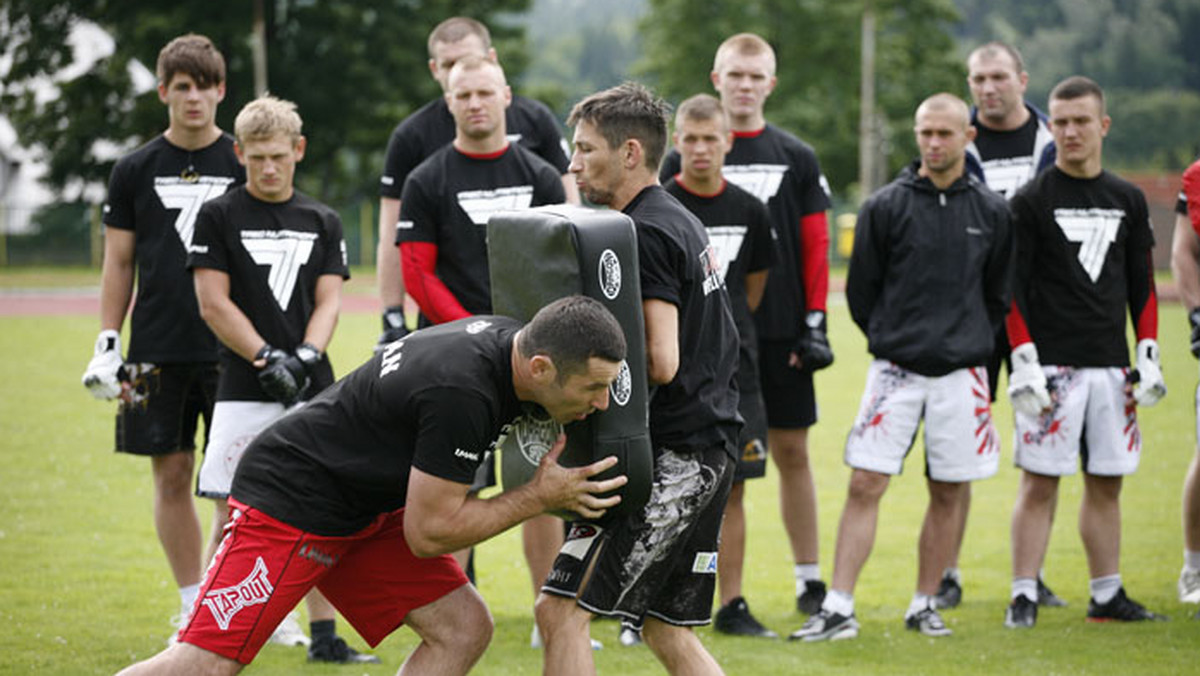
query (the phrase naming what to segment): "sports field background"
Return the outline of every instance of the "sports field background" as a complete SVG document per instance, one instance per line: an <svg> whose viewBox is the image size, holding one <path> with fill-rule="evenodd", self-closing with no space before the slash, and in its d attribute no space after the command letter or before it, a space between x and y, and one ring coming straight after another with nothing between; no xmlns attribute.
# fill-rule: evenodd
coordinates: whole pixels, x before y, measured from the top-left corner
<svg viewBox="0 0 1200 676"><path fill-rule="evenodd" d="M725 637L703 628L698 633L729 674L994 673L998 674L1197 673L1200 669L1200 622L1189 619L1196 609L1177 603L1174 587L1181 563L1180 488L1195 442L1193 400L1198 365L1188 351L1187 321L1177 303L1160 305L1160 341L1169 394L1157 407L1140 411L1144 450L1140 471L1125 483L1122 574L1131 596L1172 619L1166 623L1123 625L1085 623L1088 572L1076 528L1081 486L1078 477L1064 478L1046 566L1048 583L1071 604L1067 608L1044 610L1034 631L1007 631L1001 624L1010 589L1009 520L1019 474L1011 465L1011 413L1005 398L993 409L1005 451L997 477L977 484L961 563L965 589L963 606L943 614L954 636L934 640L903 630L902 617L915 583L916 540L926 502L920 442L883 500L877 542L855 593L862 632L857 640L826 645ZM147 460L111 453L113 404L93 401L79 382L98 328L93 302L98 271L0 270L0 627L0 674L107 674L163 648L179 600L152 527L150 469ZM823 577L828 580L848 472L841 460L842 444L858 404L869 356L840 296L831 297L829 318L836 363L816 376L821 418L809 442L819 491ZM494 615L497 633L476 674L540 674L540 653L528 647L532 596L516 530L481 545L477 566L480 588ZM803 623L795 610L790 556L779 515L773 466L765 479L748 484L747 508L750 521L745 593L758 619L785 636ZM379 330L370 269L355 271L330 352L337 374L342 375L368 357ZM318 667L305 664L303 649L267 646L247 674L393 674L416 642L413 633L402 628L375 650L384 664L364 667ZM621 648L615 622L596 622L592 634L607 646L596 655L601 674L658 674L662 670L645 647ZM79 296L78 287L87 287L74 315L13 316L3 310L19 302L29 311L50 312ZM343 621L340 628L360 650L364 645ZM212 505L197 500L206 529Z"/></svg>

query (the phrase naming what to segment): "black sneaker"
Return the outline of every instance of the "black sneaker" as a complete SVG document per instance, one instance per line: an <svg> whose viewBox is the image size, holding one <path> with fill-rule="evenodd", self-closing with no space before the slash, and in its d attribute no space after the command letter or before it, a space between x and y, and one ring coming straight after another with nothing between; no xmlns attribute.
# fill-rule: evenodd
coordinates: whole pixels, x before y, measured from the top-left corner
<svg viewBox="0 0 1200 676"><path fill-rule="evenodd" d="M962 595L962 588L960 582L952 575L946 573L941 580L937 591L933 598L933 607L936 609L949 609L957 607L961 603Z"/></svg>
<svg viewBox="0 0 1200 676"><path fill-rule="evenodd" d="M802 627L791 634L788 640L801 640L807 642L834 640L852 639L858 636L859 625L853 613L849 616L843 616L820 608L818 611L809 617Z"/></svg>
<svg viewBox="0 0 1200 676"><path fill-rule="evenodd" d="M1094 599L1090 599L1087 614L1087 621L1092 622L1123 621L1166 621L1167 617L1148 610L1139 603L1128 598L1122 586L1113 598L1106 604L1097 604Z"/></svg>
<svg viewBox="0 0 1200 676"><path fill-rule="evenodd" d="M330 640L313 641L308 650L308 661L325 663L346 664L380 663L380 658L370 654L360 653L348 646L342 637L335 637Z"/></svg>
<svg viewBox="0 0 1200 676"><path fill-rule="evenodd" d="M905 618L905 625L907 629L919 632L924 635L932 637L939 637L951 635L952 631L946 626L937 611L930 607L924 609Z"/></svg>
<svg viewBox="0 0 1200 676"><path fill-rule="evenodd" d="M1065 607L1068 603L1058 596L1044 583L1043 579L1039 576L1037 579L1037 602L1039 606L1052 607Z"/></svg>
<svg viewBox="0 0 1200 676"><path fill-rule="evenodd" d="M1007 609L1005 615L1004 626L1008 628L1031 628L1035 626L1037 618L1038 604L1022 594L1013 599Z"/></svg>
<svg viewBox="0 0 1200 676"><path fill-rule="evenodd" d="M805 580L805 590L797 597L797 607L800 612L811 616L819 612L826 595L826 584L820 580Z"/></svg>
<svg viewBox="0 0 1200 676"><path fill-rule="evenodd" d="M737 597L719 609L714 618L714 629L721 633L732 635L768 638L774 639L778 638L778 634L762 625L751 613L746 602L743 597Z"/></svg>

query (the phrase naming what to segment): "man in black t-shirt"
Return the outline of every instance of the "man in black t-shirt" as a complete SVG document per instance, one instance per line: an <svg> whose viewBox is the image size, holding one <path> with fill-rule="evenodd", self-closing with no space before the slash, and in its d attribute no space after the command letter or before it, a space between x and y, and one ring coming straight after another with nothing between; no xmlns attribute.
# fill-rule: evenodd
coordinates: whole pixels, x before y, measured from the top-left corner
<svg viewBox="0 0 1200 676"><path fill-rule="evenodd" d="M740 339L738 377L739 411L746 422L738 439L739 456L733 484L724 510L718 560L718 580L721 606L714 619L714 628L722 633L776 638L778 634L766 628L752 615L742 593L742 574L745 555L746 521L743 500L746 479L765 476L767 425L759 381L756 336L753 313L761 301L769 269L777 257L771 237L769 215L762 201L721 177L725 154L732 145L732 131L719 99L703 93L683 101L676 114L674 144L681 157L681 172L666 182L663 188L697 216L705 226L727 288Z"/></svg>
<svg viewBox="0 0 1200 676"><path fill-rule="evenodd" d="M214 557L229 517L228 500L232 478L247 444L268 425L299 402L306 400L334 382L332 368L324 354L336 325L343 281L349 274L340 218L331 209L294 189L294 170L306 150L301 120L292 103L267 96L245 105L235 120L238 159L247 169L247 184L203 205L198 216L187 265L193 272L201 314L220 341L219 360L220 370L209 450L199 473L197 495L216 499L209 558ZM307 599L312 640L308 652L309 661L344 663L378 662L378 658L359 654L335 634L335 609L315 590ZM308 646L309 641L290 614L271 637L273 642Z"/></svg>
<svg viewBox="0 0 1200 676"><path fill-rule="evenodd" d="M649 409L649 428L654 450L651 495L644 509L603 522L575 521L536 604L537 623L546 641L545 673L586 674L596 671L586 633L593 613L644 623L644 637L662 663L690 673L720 673L720 668L690 628L709 622L715 581L718 537L723 509L732 482L740 422L736 381L738 337L718 261L701 222L658 185L657 170L666 143L668 106L639 84L629 83L589 96L575 106L568 122L575 126L572 165L581 193L592 203L619 209L631 218L636 229L649 384L653 387Z"/></svg>
<svg viewBox="0 0 1200 676"><path fill-rule="evenodd" d="M1153 235L1145 199L1140 189L1102 169L1102 144L1110 125L1101 88L1088 78L1075 76L1058 83L1049 96L1050 123L1057 148L1056 165L1038 175L1012 198L1016 265L1012 308L1006 320L1013 361L1008 390L1014 411L1015 463L1023 470L1012 521L1013 575L1011 600L1005 619L1006 627L1034 627L1037 616L1036 575L1043 561L1061 477L1083 470L1083 495L1079 521L1091 578L1087 618L1092 621L1131 621L1163 619L1127 597L1120 576L1120 493L1124 477L1137 471L1142 441L1137 422L1137 406L1153 406L1166 394L1157 341L1157 304L1152 263ZM1126 312L1133 318L1136 340L1136 371L1129 370Z"/></svg>
<svg viewBox="0 0 1200 676"><path fill-rule="evenodd" d="M1053 139L1044 114L1023 99L1028 79L1020 53L1012 45L992 41L975 49L968 57L968 82L974 104L971 114L971 121L976 130L976 137L967 147L966 168L990 188L1007 198L1044 169L1054 164L1055 150ZM962 600L962 584L958 560L970 506L970 486L964 491L962 508L956 513L959 520L954 555L943 575L935 601L937 608L955 608ZM994 337L994 351L987 368L991 401L995 401L1002 364L1007 360L1010 349L1006 333L1002 325ZM1038 575L1038 603L1045 606L1062 606L1066 603L1052 592Z"/></svg>
<svg viewBox="0 0 1200 676"><path fill-rule="evenodd" d="M769 428L767 449L779 473L781 515L791 550L797 609L810 615L819 609L826 588L819 571L818 504L812 465L809 460L808 430L819 420L813 373L832 364L833 356L827 337L826 317L829 270L828 186L811 145L765 120L764 107L777 82L775 53L770 44L756 34L742 33L728 38L717 48L710 79L731 121L735 139L723 169L725 178L757 196L768 208L780 257L768 279L761 306L755 314L759 351L759 373ZM679 171L678 152L669 153L659 174L663 181Z"/></svg>
<svg viewBox="0 0 1200 676"><path fill-rule="evenodd" d="M436 151L451 143L455 136L455 123L444 97L439 97L413 113L396 127L389 138L380 188L379 238L376 264L380 297L384 307L380 346L407 334L404 311L405 283L395 245L396 230L401 208L402 191L410 172ZM515 95L505 112L507 140L531 151L556 169L568 200L577 204L578 193L567 170L569 152L560 132L557 120L545 104ZM438 24L428 38L429 69L432 76L445 92L451 67L460 59L473 54L497 62L497 55L490 42L490 32L481 22L466 17L453 17Z"/></svg>
<svg viewBox="0 0 1200 676"><path fill-rule="evenodd" d="M512 98L501 67L493 61L470 54L459 59L450 70L446 84L446 101L455 123L454 141L433 153L411 173L405 183L394 243L399 244L406 287L422 311L421 325L435 324L491 312L490 278L486 238L488 220L492 213L564 202L565 196L557 170L520 144L511 142L506 133L505 112ZM554 554L562 544L562 522L551 514L532 518L522 526L527 560L535 592L552 565ZM486 462L478 487L494 485L493 461ZM469 550L459 553L460 561L473 577ZM535 634L531 642L536 648L541 642Z"/></svg>
<svg viewBox="0 0 1200 676"><path fill-rule="evenodd" d="M199 205L244 182L244 172L234 153L233 139L215 125L215 111L225 93L225 62L208 38L191 34L174 39L160 51L157 64L158 93L169 114L168 130L118 161L112 172L104 212L105 248L100 297L100 333L82 382L97 399L120 399L116 422L116 451L150 457L154 484L154 519L158 537L179 590L181 612L173 622L180 627L193 606L202 572L203 537L191 494L198 421L210 424L217 379L216 340L200 317L185 259ZM122 359L120 332L133 297L135 277L137 295L130 323L130 350Z"/></svg>
<svg viewBox="0 0 1200 676"><path fill-rule="evenodd" d="M317 586L373 647L402 624L411 627L422 640L404 664L412 672L466 673L487 647L494 626L486 606L449 553L488 539L541 512L566 509L596 519L621 498L599 496L625 485L626 476L592 480L618 462L613 455L584 467L566 468L556 463L566 444L562 434L527 484L483 500L468 491L479 464L523 414L568 423L608 407L610 389L627 351L620 323L596 300L573 295L550 304L525 325L506 317L480 316L422 330L393 343L321 394L269 426L248 446L233 481L231 503L235 509L222 546L207 573L196 615L173 647L121 674L203 673L234 674L255 657L273 627L308 590Z"/></svg>

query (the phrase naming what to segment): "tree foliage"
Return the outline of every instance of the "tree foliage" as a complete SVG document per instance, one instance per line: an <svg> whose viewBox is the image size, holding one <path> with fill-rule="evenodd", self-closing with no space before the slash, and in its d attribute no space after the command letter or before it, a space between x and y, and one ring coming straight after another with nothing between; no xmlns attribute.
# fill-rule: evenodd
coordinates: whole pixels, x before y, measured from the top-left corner
<svg viewBox="0 0 1200 676"><path fill-rule="evenodd" d="M716 48L726 37L745 30L763 36L776 51L778 84L766 107L768 120L800 136L814 146L835 192L842 191L857 178L861 23L865 0L716 0L700 4L682 0L651 0L649 12L642 22L643 57L636 68L668 98L676 102L698 92L712 92L709 76ZM958 16L951 0L873 0L877 26L876 66L877 104L891 170L896 170L915 156L911 116L920 100L939 91L961 92L966 74L950 31Z"/></svg>
<svg viewBox="0 0 1200 676"><path fill-rule="evenodd" d="M237 111L253 97L251 42L253 3L157 2L150 0L4 0L0 7L0 54L11 55L11 66L1 79L0 103L24 143L42 148L49 163L48 183L57 190L78 181L105 182L114 160L97 141L111 141L126 149L151 137L165 128L165 112L153 91L134 96L127 65L135 58L152 70L160 48L175 36L192 31L209 36L227 58L227 96L218 113L218 125L229 131ZM367 0L263 0L267 28L268 78L270 93L297 102L310 145L298 178L301 188L327 201L343 201L359 195L374 196L386 141L392 128L410 112L440 93L427 71L426 38L433 25L454 14L471 15L489 24L498 51L521 54L522 30L489 20L499 11L524 11L530 0ZM60 96L42 102L25 84L35 77L52 77L73 61L71 49L63 39L80 19L97 23L115 39L115 52L82 75L59 83ZM518 70L523 65L519 56L505 60L507 69Z"/></svg>
<svg viewBox="0 0 1200 676"><path fill-rule="evenodd" d="M1200 85L1200 0L956 0L965 18L958 33L965 49L996 38L1012 43L1021 50L1031 79L1026 96L1037 105L1045 107L1050 89L1064 78L1078 73L1092 78L1105 88L1114 123L1106 144L1106 163L1119 167L1181 169L1195 157L1200 139L1196 124Z"/></svg>

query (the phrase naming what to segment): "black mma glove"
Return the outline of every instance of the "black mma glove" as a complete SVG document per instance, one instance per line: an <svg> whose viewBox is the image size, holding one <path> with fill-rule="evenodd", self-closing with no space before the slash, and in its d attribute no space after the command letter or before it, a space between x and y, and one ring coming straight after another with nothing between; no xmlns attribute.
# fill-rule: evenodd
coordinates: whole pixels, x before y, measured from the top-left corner
<svg viewBox="0 0 1200 676"><path fill-rule="evenodd" d="M272 347L268 344L263 346L255 356L255 360L265 359L267 363L259 372L258 378L263 391L273 399L287 406L294 404L307 386L309 381L308 369L303 361L297 356Z"/></svg>
<svg viewBox="0 0 1200 676"><path fill-rule="evenodd" d="M800 360L800 369L815 371L829 367L834 362L834 356L827 338L826 329L826 316L824 311L814 310L808 312L805 319L805 326L804 331L793 346L792 350Z"/></svg>
<svg viewBox="0 0 1200 676"><path fill-rule="evenodd" d="M406 324L406 319L403 305L397 305L386 308L382 314L383 331L374 350L379 352L388 344L406 337L409 333Z"/></svg>
<svg viewBox="0 0 1200 676"><path fill-rule="evenodd" d="M1194 356L1200 357L1200 308L1195 308L1190 311L1188 317L1191 328L1191 351Z"/></svg>

